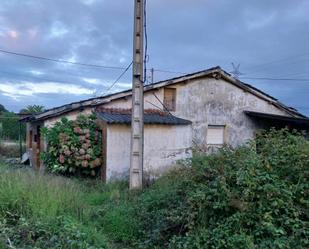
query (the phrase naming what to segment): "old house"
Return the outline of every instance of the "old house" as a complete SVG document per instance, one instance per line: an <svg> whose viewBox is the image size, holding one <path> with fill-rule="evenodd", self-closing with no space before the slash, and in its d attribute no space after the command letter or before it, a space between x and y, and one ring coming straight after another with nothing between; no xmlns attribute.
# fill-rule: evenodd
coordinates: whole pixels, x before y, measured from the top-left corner
<svg viewBox="0 0 309 249"><path fill-rule="evenodd" d="M159 174L178 160L190 157L192 148L196 148L205 151L210 151L225 144L232 146L236 146L244 143L249 139L253 138L258 129L270 127L289 127L304 130L309 130L309 119L294 109L286 106L267 94L234 78L219 67L210 69L163 81L148 85L144 87L145 125L145 150L144 167L147 172L154 175ZM122 92L78 102L54 108L23 120L27 122L27 148L31 152L33 165L38 168L43 166L38 155L43 150L45 144L40 134L40 128L44 126L50 127L63 116L73 120L81 113L85 114L96 113L98 122L102 130L104 163L103 168L103 178L108 180L128 174L129 169L131 108L131 89Z"/></svg>

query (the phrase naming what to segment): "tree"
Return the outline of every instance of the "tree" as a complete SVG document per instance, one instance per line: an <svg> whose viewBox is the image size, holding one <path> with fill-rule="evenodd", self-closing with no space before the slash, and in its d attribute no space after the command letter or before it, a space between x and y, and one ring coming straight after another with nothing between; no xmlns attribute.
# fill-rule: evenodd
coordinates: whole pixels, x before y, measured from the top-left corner
<svg viewBox="0 0 309 249"><path fill-rule="evenodd" d="M45 106L37 105L29 105L25 108L20 110L20 113L33 114L43 112L45 108L43 107Z"/></svg>
<svg viewBox="0 0 309 249"><path fill-rule="evenodd" d="M0 105L0 114L8 111L6 109L1 103Z"/></svg>
<svg viewBox="0 0 309 249"><path fill-rule="evenodd" d="M11 112L6 112L2 114L0 118L0 122L2 125L1 133L0 135L2 139L11 140L18 140L19 138L19 127L20 123L19 122L19 118L15 113ZM22 125L22 131L21 129L22 134L21 134L24 139L25 135L25 127L26 126Z"/></svg>

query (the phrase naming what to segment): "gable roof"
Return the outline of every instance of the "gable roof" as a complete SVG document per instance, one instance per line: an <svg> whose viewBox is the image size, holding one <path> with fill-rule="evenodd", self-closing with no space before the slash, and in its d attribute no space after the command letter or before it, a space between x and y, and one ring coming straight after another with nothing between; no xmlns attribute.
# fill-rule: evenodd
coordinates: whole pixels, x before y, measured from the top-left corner
<svg viewBox="0 0 309 249"><path fill-rule="evenodd" d="M191 124L191 121L184 119L179 118L170 114L169 113L158 110L152 109L145 109L144 112L144 124L150 124L173 125L187 125ZM109 124L131 124L132 115L131 117L132 109L101 108L96 110L96 114L98 118L104 121Z"/></svg>
<svg viewBox="0 0 309 249"><path fill-rule="evenodd" d="M250 85L232 77L229 73L226 72L218 66L209 69L189 74L150 84L144 86L144 92L150 91L156 89L180 83L187 82L191 80L207 77L211 78L222 79L264 100L275 106L290 115L294 117L307 117L296 110L285 105L280 102L275 98L260 90ZM53 108L45 111L41 113L37 114L21 119L21 121L39 121L54 117L76 110L82 110L88 107L96 107L101 104L108 103L114 100L119 99L126 97L131 96L133 90L129 89L124 91L119 92L103 96L72 103L58 107Z"/></svg>

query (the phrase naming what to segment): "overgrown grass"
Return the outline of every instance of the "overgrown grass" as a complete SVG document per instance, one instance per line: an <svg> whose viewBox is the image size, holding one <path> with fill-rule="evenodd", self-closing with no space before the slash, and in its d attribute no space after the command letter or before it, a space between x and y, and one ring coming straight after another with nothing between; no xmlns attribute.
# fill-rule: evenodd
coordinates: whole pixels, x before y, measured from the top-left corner
<svg viewBox="0 0 309 249"><path fill-rule="evenodd" d="M2 244L7 244L9 240L15 247L22 248L90 248L90 246L95 246L92 248L106 248L107 244L105 237L101 234L98 235L98 231L95 227L91 225L91 219L92 207L99 198L97 191L91 191L92 187L78 181L56 176L40 174L31 170L11 168L0 161L1 168L0 173L0 235ZM102 185L97 184L96 190L104 192Z"/></svg>
<svg viewBox="0 0 309 249"><path fill-rule="evenodd" d="M49 175L43 175L20 169L13 170L6 166L0 167L0 247L10 243L17 248L110 248L115 249L132 248L177 248L181 249L218 248L309 248L309 143L298 133L290 133L286 130L264 133L246 146L234 150L226 148L214 155L195 155L190 163L168 173L149 187L140 192L130 192L126 182L118 182L105 185L95 181L81 181Z"/></svg>
<svg viewBox="0 0 309 249"><path fill-rule="evenodd" d="M46 176L23 170L15 171L11 172L3 172L0 176L0 197L1 207L0 212L3 213L13 210L19 214L26 217L32 216L41 218L42 217L52 217L69 214L73 214L78 217L80 211L79 208L83 207L81 190L79 185L60 177Z"/></svg>

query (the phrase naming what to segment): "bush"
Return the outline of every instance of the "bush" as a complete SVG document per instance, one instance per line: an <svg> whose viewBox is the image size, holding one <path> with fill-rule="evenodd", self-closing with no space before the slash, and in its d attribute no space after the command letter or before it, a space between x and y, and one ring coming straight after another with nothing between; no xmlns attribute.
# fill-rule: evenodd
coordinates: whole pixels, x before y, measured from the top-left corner
<svg viewBox="0 0 309 249"><path fill-rule="evenodd" d="M48 143L47 152L42 153L42 158L48 169L52 172L67 175L92 176L96 176L99 171L102 161L101 137L95 122L95 115L87 116L79 115L76 121L70 121L63 117L60 122L58 122L51 128L43 128L42 132Z"/></svg>
<svg viewBox="0 0 309 249"><path fill-rule="evenodd" d="M55 220L47 222L48 221L41 221L23 218L24 217L8 217L0 221L0 248L6 244L11 244L11 248L65 248L72 249L107 248L105 244L101 244L100 246L94 246L96 239L94 235L90 233L88 234L82 225L74 220L67 217L59 217Z"/></svg>
<svg viewBox="0 0 309 249"><path fill-rule="evenodd" d="M279 131L271 130L269 133L260 133L256 139L246 146L233 150L226 147L213 156L195 155L191 162L192 166L170 173L157 181L151 188L144 191L132 205L135 211L133 216L138 219L139 227L139 233L137 237L139 248L305 248L309 248L309 143L301 134L284 130Z"/></svg>
<svg viewBox="0 0 309 249"><path fill-rule="evenodd" d="M214 155L196 155L184 166L170 172L158 180L151 186L140 192L128 192L127 183L114 183L104 186L101 182L87 180L81 183L71 179L52 176L36 176L29 172L5 171L0 173L0 249L2 239L6 244L9 237L15 247L22 248L148 248L196 249L203 248L262 248L309 248L309 143L301 134L284 130L272 131L260 134L246 146L235 149L224 148Z"/></svg>

